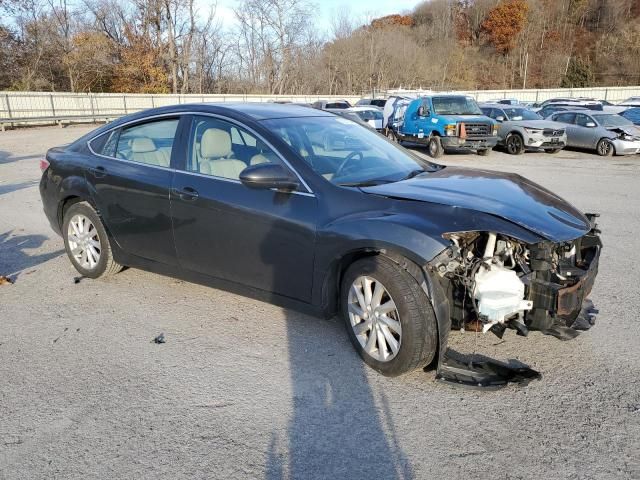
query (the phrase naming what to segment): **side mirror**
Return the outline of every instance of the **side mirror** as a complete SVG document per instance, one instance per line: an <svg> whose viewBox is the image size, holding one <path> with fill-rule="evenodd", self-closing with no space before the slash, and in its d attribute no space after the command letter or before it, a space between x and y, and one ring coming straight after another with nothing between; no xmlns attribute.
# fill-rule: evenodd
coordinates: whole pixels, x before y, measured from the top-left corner
<svg viewBox="0 0 640 480"><path fill-rule="evenodd" d="M495 120L499 122L503 122L505 120L504 116L500 115L496 117Z"/></svg>
<svg viewBox="0 0 640 480"><path fill-rule="evenodd" d="M297 179L292 176L290 172L281 165L274 163L263 163L251 166L246 168L241 172L239 177L242 184L250 188L259 189L275 189L285 192L289 192L298 188L299 184Z"/></svg>
<svg viewBox="0 0 640 480"><path fill-rule="evenodd" d="M584 125L587 127L591 128L596 127L596 124L593 122L588 122Z"/></svg>

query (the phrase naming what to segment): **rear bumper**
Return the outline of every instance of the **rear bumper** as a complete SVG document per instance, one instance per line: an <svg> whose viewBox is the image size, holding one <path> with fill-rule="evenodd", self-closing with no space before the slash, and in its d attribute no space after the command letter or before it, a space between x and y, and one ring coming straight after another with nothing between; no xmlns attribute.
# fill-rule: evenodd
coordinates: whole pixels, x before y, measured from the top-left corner
<svg viewBox="0 0 640 480"><path fill-rule="evenodd" d="M498 142L498 136L484 136L482 137L465 138L455 137L441 137L441 143L446 148L453 148L470 149L475 150L480 149L493 148Z"/></svg>

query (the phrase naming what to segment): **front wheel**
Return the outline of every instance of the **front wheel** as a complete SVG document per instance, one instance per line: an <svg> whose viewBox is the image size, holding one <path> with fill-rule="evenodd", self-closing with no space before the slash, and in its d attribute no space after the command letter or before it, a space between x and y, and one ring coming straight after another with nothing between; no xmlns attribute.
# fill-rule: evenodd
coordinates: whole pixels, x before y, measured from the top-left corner
<svg viewBox="0 0 640 480"><path fill-rule="evenodd" d="M614 147L610 140L603 138L597 143L596 150L599 156L612 156L614 153Z"/></svg>
<svg viewBox="0 0 640 480"><path fill-rule="evenodd" d="M505 140L506 148L508 153L514 155L519 155L523 153L525 149L523 137L516 133L512 133L507 136Z"/></svg>
<svg viewBox="0 0 640 480"><path fill-rule="evenodd" d="M440 137L436 136L432 136L429 140L427 145L428 151L429 156L433 158L438 158L443 155L444 149L441 142Z"/></svg>
<svg viewBox="0 0 640 480"><path fill-rule="evenodd" d="M66 251L71 262L78 272L89 278L94 278L119 272L123 267L113 259L111 247L107 233L96 211L86 202L80 202L73 205L66 210L64 217L62 231Z"/></svg>
<svg viewBox="0 0 640 480"><path fill-rule="evenodd" d="M386 376L396 376L428 365L434 358L437 348L437 325L434 312L429 299L416 280L405 270L395 263L385 257L376 256L360 260L351 265L344 276L341 287L341 309L350 340L365 363Z"/></svg>

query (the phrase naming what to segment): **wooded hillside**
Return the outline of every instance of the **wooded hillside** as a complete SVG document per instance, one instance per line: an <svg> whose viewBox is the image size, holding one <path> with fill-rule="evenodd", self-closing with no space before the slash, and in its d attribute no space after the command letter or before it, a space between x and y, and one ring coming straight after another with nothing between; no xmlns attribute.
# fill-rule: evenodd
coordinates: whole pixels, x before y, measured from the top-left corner
<svg viewBox="0 0 640 480"><path fill-rule="evenodd" d="M315 28L314 5L306 0L238 0L235 12L237 23L224 25L214 7L206 11L189 0L0 0L0 89L87 92L337 94L357 94L392 88L476 89L535 88L640 85L640 0L430 0L412 10L358 24L353 18L355 12L339 14L332 22L331 34L322 34Z"/></svg>

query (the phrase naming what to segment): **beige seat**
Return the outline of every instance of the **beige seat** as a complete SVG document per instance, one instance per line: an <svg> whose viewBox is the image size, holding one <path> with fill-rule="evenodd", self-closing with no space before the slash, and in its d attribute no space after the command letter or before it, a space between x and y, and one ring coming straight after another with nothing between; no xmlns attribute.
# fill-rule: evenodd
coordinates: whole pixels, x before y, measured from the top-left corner
<svg viewBox="0 0 640 480"><path fill-rule="evenodd" d="M209 128L203 133L200 144L200 150L201 158L199 164L199 169L200 173L233 179L239 179L240 173L248 166L243 162L233 158L231 138L228 132L215 128Z"/></svg>
<svg viewBox="0 0 640 480"><path fill-rule="evenodd" d="M262 154L257 154L252 157L250 161L250 165L256 165L264 163L268 163L271 161Z"/></svg>
<svg viewBox="0 0 640 480"><path fill-rule="evenodd" d="M168 167L170 162L170 154L165 150L158 150L153 140L147 137L138 137L132 139L130 143L131 153L131 160L138 162L166 167Z"/></svg>

